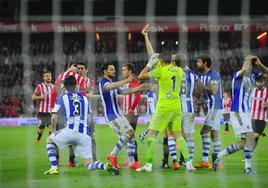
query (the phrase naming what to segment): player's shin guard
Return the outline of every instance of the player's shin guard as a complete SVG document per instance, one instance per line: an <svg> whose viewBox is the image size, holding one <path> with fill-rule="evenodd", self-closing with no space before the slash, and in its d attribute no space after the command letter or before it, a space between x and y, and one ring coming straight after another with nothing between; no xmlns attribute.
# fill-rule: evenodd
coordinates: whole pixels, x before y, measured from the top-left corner
<svg viewBox="0 0 268 188"><path fill-rule="evenodd" d="M220 138L216 138L212 140L213 144L213 154L211 154L217 156L218 154L219 152L220 154L221 148L221 142Z"/></svg>
<svg viewBox="0 0 268 188"><path fill-rule="evenodd" d="M245 165L245 169L251 168L252 160L253 147L251 146L245 146L244 149L244 153Z"/></svg>
<svg viewBox="0 0 268 188"><path fill-rule="evenodd" d="M147 140L146 156L146 162L148 163L152 163L153 159L153 149L154 145L155 141L154 143L154 138L149 137Z"/></svg>
<svg viewBox="0 0 268 188"><path fill-rule="evenodd" d="M184 158L186 162L190 160L189 152L187 144L184 138L182 136L177 138L177 143L179 144L180 150L183 155Z"/></svg>
<svg viewBox="0 0 268 188"><path fill-rule="evenodd" d="M111 151L112 156L117 156L118 152L121 150L124 145L126 145L127 141L128 143L129 138L125 136L121 136L118 141L112 152Z"/></svg>
<svg viewBox="0 0 268 188"><path fill-rule="evenodd" d="M135 140L133 137L132 140L131 138L127 144L128 161L128 165L131 166L132 166L135 161L134 162L135 148Z"/></svg>
<svg viewBox="0 0 268 188"><path fill-rule="evenodd" d="M176 142L174 137L168 137L168 145L169 151L173 161L173 163L177 162L177 157L176 146Z"/></svg>
<svg viewBox="0 0 268 188"><path fill-rule="evenodd" d="M194 154L194 141L191 137L191 139L188 139L187 142L189 153L191 162L193 160Z"/></svg>
<svg viewBox="0 0 268 188"><path fill-rule="evenodd" d="M147 129L145 129L143 133L141 133L139 137L140 137L141 142L144 143L145 136L148 135L149 131L148 127Z"/></svg>
<svg viewBox="0 0 268 188"><path fill-rule="evenodd" d="M238 144L236 143L230 145L229 146L218 154L218 158L222 158L233 153L235 153L235 152L240 150L240 148Z"/></svg>
<svg viewBox="0 0 268 188"><path fill-rule="evenodd" d="M51 167L55 169L57 168L56 153L56 148L55 144L46 144L46 146L48 157L50 161L51 165Z"/></svg>
<svg viewBox="0 0 268 188"><path fill-rule="evenodd" d="M88 164L87 163L87 168L89 171L93 170L97 170L95 169L100 170L104 170L104 166L106 166L101 162L97 161L93 161L95 162L92 162Z"/></svg>
<svg viewBox="0 0 268 188"><path fill-rule="evenodd" d="M210 138L208 134L202 134L202 161L203 161L207 162L209 157L210 142Z"/></svg>

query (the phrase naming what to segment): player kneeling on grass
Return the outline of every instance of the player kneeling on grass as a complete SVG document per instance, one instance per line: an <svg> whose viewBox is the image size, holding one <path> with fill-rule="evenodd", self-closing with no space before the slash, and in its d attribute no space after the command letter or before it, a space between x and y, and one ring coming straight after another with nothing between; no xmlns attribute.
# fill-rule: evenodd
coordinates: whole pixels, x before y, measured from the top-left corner
<svg viewBox="0 0 268 188"><path fill-rule="evenodd" d="M68 91L57 99L57 103L52 111L51 123L54 131L56 126L58 115L56 114L64 114L64 120L65 128L58 131L54 132L48 137L46 145L48 157L50 161L51 165L51 169L47 171L43 174L58 174L58 169L56 159L56 145L60 148L69 147L67 146L72 145L76 156L79 156L84 159L84 162L88 170L106 170L110 173L114 175L118 175L119 173L118 169L114 167L107 163L107 164L97 161L93 161L92 156L91 143L90 132L88 122L90 120L91 112L90 106L87 98L80 93L76 92L76 79L72 76L68 76L64 81L64 86L66 89Z"/></svg>

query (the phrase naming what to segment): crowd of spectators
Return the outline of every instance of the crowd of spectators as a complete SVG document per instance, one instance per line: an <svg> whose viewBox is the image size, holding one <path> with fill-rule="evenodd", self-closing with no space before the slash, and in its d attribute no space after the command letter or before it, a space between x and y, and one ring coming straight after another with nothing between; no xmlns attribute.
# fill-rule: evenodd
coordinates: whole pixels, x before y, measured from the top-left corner
<svg viewBox="0 0 268 188"><path fill-rule="evenodd" d="M105 40L98 40L92 45L85 43L84 37L73 36L64 37L62 41L62 45L51 38L47 39L43 37L32 38L29 44L29 48L25 50L20 35L15 35L15 37L1 37L0 42L0 117L14 117L29 112L29 106L25 106L25 98L24 85L29 84L29 88L31 88L33 93L36 84L42 82L42 72L45 70L51 70L54 80L56 72L55 56L59 54L54 53L55 50L62 49L62 55L65 65L70 61L84 61L90 65L89 69L95 71L89 76L98 82L102 74L101 71L102 64L106 62L114 62L117 68L117 78L120 78L121 65L130 62L134 64L137 73L146 65L148 58L143 39L122 41L118 46L114 37L109 38L107 33ZM206 53L212 54L214 67L219 71L222 77L222 82L223 90L230 90L232 77L233 73L241 67L243 60L243 55L241 45L239 42L234 43L225 41L220 41L216 49L210 49L207 43L200 39L199 41L193 40L186 41L179 43L171 39L166 41L158 40L152 40L153 45L157 51L169 50L175 53L184 46L186 46L189 59L189 64L190 68L195 69L195 59L199 54ZM195 99L196 107L195 111L198 115L202 114L204 103L202 99L202 93L197 93ZM30 83L24 82L25 64L26 59L30 61ZM263 49L259 48L257 44L254 43L251 50L258 54L264 55ZM99 99L96 105L97 109L94 114L100 115L103 114L103 109ZM146 109L146 100L142 100L141 111L145 113ZM25 59L22 51L23 51L30 57ZM95 94L98 94L98 87L96 87Z"/></svg>

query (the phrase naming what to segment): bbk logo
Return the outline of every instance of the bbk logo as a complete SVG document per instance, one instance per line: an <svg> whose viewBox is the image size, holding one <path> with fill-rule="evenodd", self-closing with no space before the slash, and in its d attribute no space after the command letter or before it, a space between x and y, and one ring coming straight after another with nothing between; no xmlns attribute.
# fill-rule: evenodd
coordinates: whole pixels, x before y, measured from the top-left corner
<svg viewBox="0 0 268 188"><path fill-rule="evenodd" d="M156 26L152 26L150 29L150 31L155 32L163 32L168 29L168 26L167 25L163 26L158 25Z"/></svg>
<svg viewBox="0 0 268 188"><path fill-rule="evenodd" d="M69 25L71 26L67 25L62 25L64 26L58 26L57 29L58 32L79 32L81 30L81 26L79 25Z"/></svg>

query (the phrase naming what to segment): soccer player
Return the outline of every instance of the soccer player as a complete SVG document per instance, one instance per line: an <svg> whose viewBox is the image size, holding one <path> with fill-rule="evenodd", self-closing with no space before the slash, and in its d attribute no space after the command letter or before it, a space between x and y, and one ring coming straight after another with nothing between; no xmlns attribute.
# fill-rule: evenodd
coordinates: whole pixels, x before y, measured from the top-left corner
<svg viewBox="0 0 268 188"><path fill-rule="evenodd" d="M167 128L170 132L168 133L175 138L178 143L186 161L186 169L190 171L194 170L190 163L188 148L186 143L181 133L181 113L180 92L180 88L182 79L184 75L183 70L179 67L175 66L171 64L171 54L167 52L163 52L160 54L153 54L145 68L140 72L139 79L144 79L154 78L158 80L159 90L159 96L156 109L149 126L149 130L146 148L146 164L140 168L137 169L138 172L152 172L153 153L154 139L158 131L164 133ZM155 64L160 60L161 66L154 68Z"/></svg>
<svg viewBox="0 0 268 188"><path fill-rule="evenodd" d="M37 100L38 102L38 117L41 122L38 128L38 135L35 142L37 144L39 144L45 127L47 126L49 130L49 136L52 130L51 123L51 117L50 113L51 111L50 106L51 96L53 85L51 82L52 77L50 72L46 71L43 74L43 83L37 85L35 91L32 96L32 100Z"/></svg>
<svg viewBox="0 0 268 188"><path fill-rule="evenodd" d="M77 65L75 62L71 62L70 64L69 62L68 69L64 72L63 72L59 75L57 77L54 84L52 91L51 101L50 106L51 104L51 109L53 109L57 98L58 96L63 94L65 93L65 89L63 83L64 79L69 76L73 76L76 78L77 86L77 90L80 92L84 92L85 90L85 85L86 79L77 73L78 69L77 70ZM70 150L68 166L70 167L74 167L78 165L77 161L76 161L74 152L72 147L70 145L69 150ZM59 118L56 129L57 130L61 129L64 126L61 118ZM57 158L59 161L59 156L57 153Z"/></svg>
<svg viewBox="0 0 268 188"><path fill-rule="evenodd" d="M168 138L168 133L166 132L164 136L163 143L163 153L162 168L169 168L168 158L169 156ZM149 28L150 24L147 24L143 29L141 32L144 37L145 41L145 43L148 55L151 57L154 53L154 50L149 39L148 32L149 34ZM160 62L157 66L162 66ZM145 132L149 133L149 131L145 130ZM155 139L153 140L157 141L159 140ZM157 135L157 133L155 136L156 139Z"/></svg>
<svg viewBox="0 0 268 188"><path fill-rule="evenodd" d="M123 105L122 103L123 108L123 112L125 116L128 120L134 131L135 133L139 115L139 105L141 101L141 96L140 92L135 92L137 93L131 93L123 96ZM124 64L122 68L122 72L123 78L127 78L130 76L128 75L133 75L133 80L130 82L123 85L123 90L129 88L135 88L140 86L140 82L138 79L136 74L135 73L135 68L133 64L129 63L125 64ZM133 167L138 168L140 167L139 160L138 162L137 147L138 149L136 140L135 143L135 150L134 157L135 163L134 161Z"/></svg>
<svg viewBox="0 0 268 188"><path fill-rule="evenodd" d="M251 114L251 104L252 92L255 84L255 80L259 73L254 71L253 67L257 67L266 73L268 73L268 69L263 65L257 57L250 55L246 56L241 70L237 71L234 75L232 82L232 97L231 116L232 126L234 130L236 137L240 137L242 139L238 142L232 144L222 151L216 155L212 155L213 161L213 167L215 171L217 171L219 162L222 158L238 151L244 149L244 153L245 167L244 173L249 174L253 174L257 173L252 169L252 156L253 150L255 146L255 139L254 134L252 129Z"/></svg>
<svg viewBox="0 0 268 188"><path fill-rule="evenodd" d="M187 63L187 57L183 54L173 54L172 57L172 62L173 64L178 66L179 67L185 67L183 68L185 75L185 76L182 81L180 93L181 104L182 108L182 129L183 135L187 143L191 162L192 163L194 155L194 124L195 126L194 117L195 119L194 112L193 91L194 91L195 83L196 82L198 77L197 76L193 71L188 68ZM177 164L176 163L176 151L174 145L175 145L175 141L173 137L169 137L168 139L168 143L171 155L173 159L173 168L177 169L176 168ZM184 163L183 156L181 155L180 163L182 164Z"/></svg>
<svg viewBox="0 0 268 188"><path fill-rule="evenodd" d="M195 167L198 168L210 168L211 166L208 160L209 159L210 141L210 136L213 143L213 154L217 155L221 150L221 142L219 133L220 127L220 119L222 116L223 106L222 102L221 83L221 79L219 73L215 70L211 68L212 61L210 56L206 55L202 55L197 58L196 64L198 71L202 71L201 78L197 80L196 84L204 91L207 103L208 112L205 118L204 125L200 133L202 137L202 160L200 164ZM209 132L211 133L209 136Z"/></svg>
<svg viewBox="0 0 268 188"><path fill-rule="evenodd" d="M223 101L224 107L223 116L225 127L224 133L225 135L230 134L229 130L230 118L230 110L232 102L231 97L230 99L229 94L227 91L223 93Z"/></svg>
<svg viewBox="0 0 268 188"><path fill-rule="evenodd" d="M78 74L85 78L85 91L81 92L84 96L88 97L89 100L93 95L95 87L95 81L91 79L87 76L88 72L88 69L86 64L82 62L78 62L77 66L78 72ZM95 128L93 119L92 118L89 125L90 131L90 135L92 142L92 149L93 159L94 161L97 160L96 153L96 149L95 132Z"/></svg>
<svg viewBox="0 0 268 188"><path fill-rule="evenodd" d="M56 147L63 148L72 145L76 156L80 156L84 161L85 165L88 170L106 170L110 173L114 175L118 175L119 173L118 169L109 164L104 164L98 161L93 161L92 157L91 146L91 140L89 132L88 121L90 120L91 112L90 106L87 98L80 93L76 91L76 80L74 76L66 77L63 83L65 88L67 92L58 98L55 106L52 111L51 123L53 128L53 133L47 138L46 147L49 160L50 160L51 166L50 170L47 171L43 174L58 174L58 169L56 159ZM58 114L64 114L64 120L65 128L62 129L55 132Z"/></svg>
<svg viewBox="0 0 268 188"><path fill-rule="evenodd" d="M120 81L114 82L112 80L115 76L116 71L114 65L111 63L107 63L102 67L103 77L99 83L99 88L103 106L104 106L105 116L106 121L107 121L109 126L113 129L119 138L117 143L111 153L106 157L111 163L114 167L119 168L117 160L117 156L119 151L127 144L128 160L128 168L134 169L135 167L134 163L135 143L135 134L134 130L131 126L128 121L122 113L119 107L118 102L118 89L125 84L129 83L133 80L133 76L131 73L128 78ZM138 92L146 88L146 84L143 84L135 88L128 88L123 90L121 94L126 94Z"/></svg>
<svg viewBox="0 0 268 188"><path fill-rule="evenodd" d="M262 74L258 76L256 80L256 86L253 91L252 109L251 112L252 124L253 132L254 132L256 139L255 137L256 146L258 142L260 136L265 136L264 132L263 132L266 126L267 113L268 103L268 89L266 85L267 75L263 74Z"/></svg>

